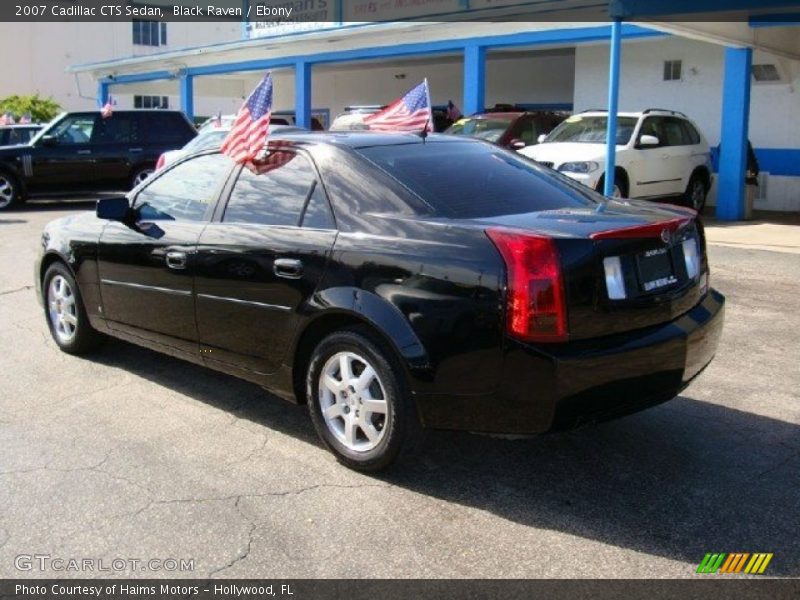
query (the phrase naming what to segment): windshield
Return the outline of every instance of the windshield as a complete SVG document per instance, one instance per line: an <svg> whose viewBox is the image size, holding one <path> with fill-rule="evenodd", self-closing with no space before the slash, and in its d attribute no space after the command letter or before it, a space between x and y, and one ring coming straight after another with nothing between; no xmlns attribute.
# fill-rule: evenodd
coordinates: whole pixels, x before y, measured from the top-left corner
<svg viewBox="0 0 800 600"><path fill-rule="evenodd" d="M512 119L492 118L493 119L481 118L462 118L447 129L445 133L453 135L463 135L486 140L492 142L497 142L510 125Z"/></svg>
<svg viewBox="0 0 800 600"><path fill-rule="evenodd" d="M596 205L594 195L589 189L571 182L564 177L516 153L492 145L466 141L373 146L361 148L358 152L398 180L428 204L434 214L450 218L481 218Z"/></svg>
<svg viewBox="0 0 800 600"><path fill-rule="evenodd" d="M608 119L604 116L587 116L575 115L564 121L547 136L545 143L563 142L576 143L605 143ZM634 117L617 117L616 145L627 145L633 133L638 119Z"/></svg>
<svg viewBox="0 0 800 600"><path fill-rule="evenodd" d="M220 128L221 129L208 130L198 135L185 145L183 149L189 152L195 152L215 148L221 145L229 130Z"/></svg>

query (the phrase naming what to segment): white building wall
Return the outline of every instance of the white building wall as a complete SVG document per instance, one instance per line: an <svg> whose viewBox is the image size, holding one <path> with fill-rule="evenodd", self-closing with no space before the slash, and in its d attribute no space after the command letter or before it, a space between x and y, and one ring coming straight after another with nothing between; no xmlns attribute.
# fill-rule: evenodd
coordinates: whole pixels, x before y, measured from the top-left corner
<svg viewBox="0 0 800 600"><path fill-rule="evenodd" d="M625 42L622 53L620 100L620 111L633 111L651 107L674 109L683 112L696 122L712 146L719 144L722 117L721 112L724 65L724 48L716 45L680 38ZM800 94L795 90L800 74L797 63L757 53L753 62L779 62L786 81L776 84L753 84L751 93L750 138L754 148L800 149L800 119L796 118L800 105ZM578 46L575 61L575 111L607 107L609 50L607 45L597 46ZM800 211L800 178L767 175L766 198L756 200L755 209ZM683 60L683 72L681 81L663 81L663 64L665 60ZM715 204L714 189L708 201Z"/></svg>
<svg viewBox="0 0 800 600"><path fill-rule="evenodd" d="M3 75L0 79L0 98L13 94L24 95L38 93L44 97L51 97L66 110L90 110L96 108L96 83L89 77L82 77L77 85L74 76L65 72L68 66L115 58L152 54L177 49L240 39L240 24L220 22L167 23L167 45L155 46L133 45L132 23L42 22L0 23L0 54L4 59ZM120 86L112 91L121 107L132 106L132 95L127 94L129 88ZM176 95L175 103L170 106L178 107Z"/></svg>

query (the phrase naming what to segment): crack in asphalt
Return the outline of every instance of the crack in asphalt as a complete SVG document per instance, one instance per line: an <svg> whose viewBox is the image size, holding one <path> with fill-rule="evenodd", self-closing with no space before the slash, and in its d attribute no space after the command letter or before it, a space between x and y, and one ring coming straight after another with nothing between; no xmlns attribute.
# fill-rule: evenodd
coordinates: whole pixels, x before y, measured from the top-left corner
<svg viewBox="0 0 800 600"><path fill-rule="evenodd" d="M756 478L759 479L771 473L780 469L799 457L800 457L800 452L792 452L791 454L776 464L764 470L757 475L756 474ZM787 448L790 448L784 444L781 443L777 444ZM795 450L794 447L790 449Z"/></svg>
<svg viewBox="0 0 800 600"><path fill-rule="evenodd" d="M241 511L240 506L241 496L235 500L234 507L241 517L250 523L250 527L247 536L248 541L246 547L242 550L226 564L218 568L209 571L207 576L211 577L223 571L233 567L236 564L246 559L250 554L252 549L254 534L258 526L255 521L251 519Z"/></svg>
<svg viewBox="0 0 800 600"><path fill-rule="evenodd" d="M3 296L29 290L33 288L35 286L31 285L27 285L22 287L10 290L8 290L0 291L0 296Z"/></svg>
<svg viewBox="0 0 800 600"><path fill-rule="evenodd" d="M94 471L108 475L109 474L98 469L108 461L112 452L110 450L101 461L94 465L79 467L71 467L67 468L59 467L52 467L49 462L42 466L22 469L14 469L0 472L0 476L32 473L40 471L46 471L70 473L71 472Z"/></svg>

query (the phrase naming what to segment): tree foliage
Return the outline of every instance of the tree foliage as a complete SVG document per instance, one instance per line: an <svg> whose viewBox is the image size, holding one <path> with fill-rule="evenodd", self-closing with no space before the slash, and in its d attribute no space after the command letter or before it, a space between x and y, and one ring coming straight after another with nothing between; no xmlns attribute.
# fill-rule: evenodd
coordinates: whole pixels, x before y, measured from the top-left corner
<svg viewBox="0 0 800 600"><path fill-rule="evenodd" d="M47 122L54 118L61 110L60 105L51 98L42 98L37 94L24 96L13 95L0 100L0 114L11 112L16 120L25 115L28 114L33 122Z"/></svg>

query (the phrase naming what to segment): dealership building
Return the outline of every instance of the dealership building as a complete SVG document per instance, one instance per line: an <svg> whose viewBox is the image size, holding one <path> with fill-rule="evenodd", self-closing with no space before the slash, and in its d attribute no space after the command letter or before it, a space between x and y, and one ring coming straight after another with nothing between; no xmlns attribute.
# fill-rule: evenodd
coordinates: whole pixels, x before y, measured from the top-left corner
<svg viewBox="0 0 800 600"><path fill-rule="evenodd" d="M603 6L603 19L592 12L598 3L564 0L531 3L518 0L440 0L424 3L386 3L357 0L306 0L292 23L243 22L240 40L70 66L69 71L96 90L101 102L111 94L123 105L135 96L165 96L191 116L234 112L267 69L274 77L274 112L295 113L298 124L310 125L312 115L327 124L348 105L387 104L427 77L434 105L452 101L468 115L498 104L518 104L527 108L578 111L618 106L619 112L658 108L680 111L694 120L713 148L719 146L718 172L709 199L720 219L737 220L744 216L747 139L755 149L761 169L754 207L761 210L800 212L800 92L800 6L785 0L674 1L614 0ZM484 19L488 10L496 22L463 20L473 13ZM366 6L372 6L369 23L363 22Z"/></svg>

